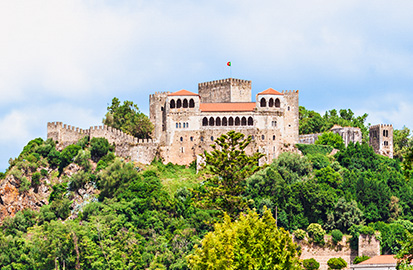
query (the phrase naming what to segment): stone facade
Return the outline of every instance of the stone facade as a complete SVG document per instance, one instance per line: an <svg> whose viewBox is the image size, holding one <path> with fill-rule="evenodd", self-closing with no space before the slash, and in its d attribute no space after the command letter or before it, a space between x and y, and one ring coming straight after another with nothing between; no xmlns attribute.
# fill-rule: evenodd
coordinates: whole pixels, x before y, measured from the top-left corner
<svg viewBox="0 0 413 270"><path fill-rule="evenodd" d="M150 119L154 126L152 140L139 140L118 130L106 126L92 127L86 130L65 125L60 122L48 123L48 137L58 142L59 149L75 143L84 136L108 138L109 143L116 145L116 154L123 157L129 157L135 161L147 164L151 162L155 156L161 157L165 163L171 162L177 164L186 165L196 160L198 156L206 150L211 151L213 141L224 133L234 130L253 137L252 143L245 149L248 154L258 151L265 154L260 163L269 163L282 152L295 150L294 146L298 141L299 110L298 95L298 90L279 92L271 88L257 94L255 102L251 100L251 81L230 78L198 84L198 94L183 90L174 93L166 92L158 92L149 96L150 108Z"/></svg>
<svg viewBox="0 0 413 270"><path fill-rule="evenodd" d="M343 139L345 146L347 147L350 142L355 143L357 142L361 144L362 142L362 133L360 128L356 127L342 127L338 125L334 125L330 130L332 132L336 134L339 134ZM299 135L299 143L306 144L314 144L318 137L322 135L322 133L316 133L314 134L309 134Z"/></svg>
<svg viewBox="0 0 413 270"><path fill-rule="evenodd" d="M373 148L375 152L375 153L392 158L393 158L393 129L392 125L386 124L382 124L378 125L375 125L370 127L369 134L370 139L369 143Z"/></svg>
<svg viewBox="0 0 413 270"><path fill-rule="evenodd" d="M294 145L298 142L298 94L298 90L279 92L271 88L257 94L255 102L251 100L251 81L230 78L224 80L220 80L198 84L198 94L183 90L173 93L156 93L150 96L150 118L155 127L153 139L159 145L160 155L166 163L189 164L206 150L211 151L211 145L216 138L229 131L234 130L253 137L253 141L245 151L249 154L259 151L265 154L260 163L269 163L282 152L292 150Z"/></svg>
<svg viewBox="0 0 413 270"><path fill-rule="evenodd" d="M379 256L380 254L380 242L375 236L365 235L361 234L359 237L358 244L358 256L362 256L365 255L371 257Z"/></svg>

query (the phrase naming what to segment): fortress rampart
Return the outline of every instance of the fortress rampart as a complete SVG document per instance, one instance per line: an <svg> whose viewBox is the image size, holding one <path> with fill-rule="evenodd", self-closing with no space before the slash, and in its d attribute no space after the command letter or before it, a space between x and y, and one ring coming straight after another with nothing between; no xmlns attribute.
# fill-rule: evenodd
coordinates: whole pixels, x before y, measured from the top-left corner
<svg viewBox="0 0 413 270"><path fill-rule="evenodd" d="M69 125L64 124L61 122L49 122L47 125L47 138L52 139L58 143L57 146L60 150L68 146L77 142L85 136L89 136L90 139L99 137L106 138L110 144L115 144L115 151L116 155L126 158L130 158L134 161L149 164L155 157L157 145L150 139L139 139L123 132L123 131L107 126L94 126L87 129L83 129ZM142 155L138 156L138 149L141 154Z"/></svg>

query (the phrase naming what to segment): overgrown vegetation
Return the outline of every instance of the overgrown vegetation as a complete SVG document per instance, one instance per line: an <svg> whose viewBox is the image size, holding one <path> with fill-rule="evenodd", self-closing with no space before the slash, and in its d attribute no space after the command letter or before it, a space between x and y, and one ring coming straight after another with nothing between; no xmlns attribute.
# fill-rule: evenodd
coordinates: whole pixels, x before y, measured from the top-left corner
<svg viewBox="0 0 413 270"><path fill-rule="evenodd" d="M400 252L409 261L413 243L413 185L411 179L411 134L404 129L395 141L399 148L395 160L379 156L366 144L350 144L346 147L337 146L337 140L327 137L319 142L328 145L297 145L303 154L283 153L264 169L258 165L259 154L249 157L242 152L251 140L233 132L219 139L213 153L206 153L206 169L197 175L194 164L188 167L163 163L158 159L145 168L115 157L112 146L104 139L83 137L77 144L58 151L55 142L38 138L29 142L17 159L10 160L10 167L4 176L12 176L20 183L19 192L27 193L50 182L51 192L48 205L44 205L38 212L27 209L5 219L0 230L0 264L5 269L155 269L185 269L203 267L200 262L211 245L236 249L235 253L214 251L216 262L236 254L246 255L237 259L240 264L253 261L247 248L252 241L265 239L261 231L256 230L259 224L272 240L277 233L283 237L294 231L295 238L303 240L307 237L314 244L323 245L325 234L331 234L333 243L341 242L344 234L350 234L351 246L356 247L359 234L375 235L380 239L383 254ZM327 130L332 124L353 125L364 124L365 118L355 117L350 110L337 113L330 111L318 122L316 114L300 109L308 129L318 132ZM78 209L73 209L73 197L83 194L82 190L89 187L97 188L100 193ZM331 269L340 269L344 264L338 257L330 261ZM82 168L74 174L64 174L69 164ZM230 236L246 242L246 247L223 239ZM307 269L319 268L315 259L302 266ZM257 232L257 237L244 236L250 231ZM331 155L332 147L341 149L337 154ZM271 254L267 244L262 246L266 254ZM276 228L272 217L278 216ZM223 210L231 214L224 219ZM296 254L291 249L292 261Z"/></svg>

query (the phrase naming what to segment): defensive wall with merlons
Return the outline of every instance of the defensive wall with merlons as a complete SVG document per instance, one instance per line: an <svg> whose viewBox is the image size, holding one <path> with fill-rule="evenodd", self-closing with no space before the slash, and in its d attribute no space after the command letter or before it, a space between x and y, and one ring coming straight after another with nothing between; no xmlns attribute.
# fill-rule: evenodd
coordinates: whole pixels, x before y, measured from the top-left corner
<svg viewBox="0 0 413 270"><path fill-rule="evenodd" d="M90 136L90 139L99 137L106 138L110 144L115 145L115 154L120 157L129 158L134 161L140 162L146 164L150 163L154 158L157 152L157 145L150 139L139 139L123 132L123 131L103 125L104 126L95 126L85 129L64 124L61 122L49 122L47 125L47 138L52 139L57 142L57 148L61 150L69 145L77 143L80 139L86 136Z"/></svg>

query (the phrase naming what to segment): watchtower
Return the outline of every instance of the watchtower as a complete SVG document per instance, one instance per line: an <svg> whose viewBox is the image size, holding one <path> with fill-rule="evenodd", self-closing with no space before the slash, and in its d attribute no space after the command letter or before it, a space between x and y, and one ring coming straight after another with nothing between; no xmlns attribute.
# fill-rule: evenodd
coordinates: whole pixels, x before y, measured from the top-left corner
<svg viewBox="0 0 413 270"><path fill-rule="evenodd" d="M202 103L219 103L242 102L251 102L251 81L231 78L207 82L201 83L198 84L198 94L200 95Z"/></svg>
<svg viewBox="0 0 413 270"><path fill-rule="evenodd" d="M393 158L393 126L390 124L378 124L380 125L371 126L369 130L369 135L370 139L369 143L373 148L375 152L375 153Z"/></svg>

